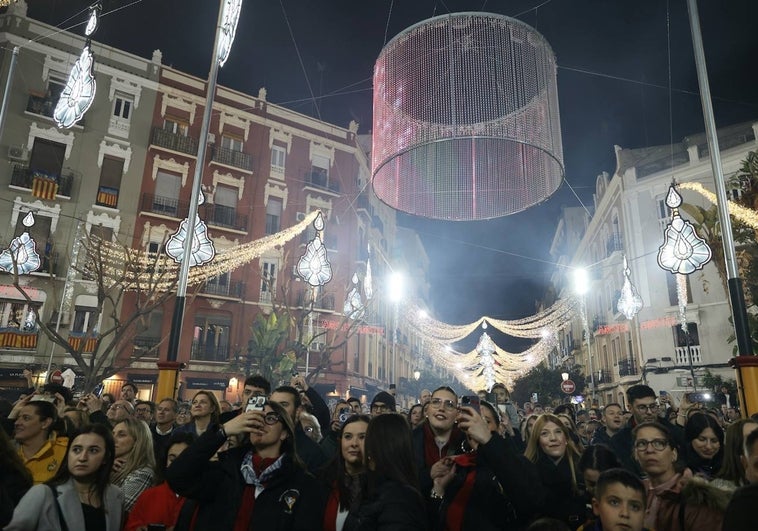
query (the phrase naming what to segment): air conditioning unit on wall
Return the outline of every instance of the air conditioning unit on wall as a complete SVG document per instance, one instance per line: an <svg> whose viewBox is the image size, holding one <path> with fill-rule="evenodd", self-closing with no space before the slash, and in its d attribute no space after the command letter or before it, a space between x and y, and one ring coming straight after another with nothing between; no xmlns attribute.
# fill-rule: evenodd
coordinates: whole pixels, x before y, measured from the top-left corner
<svg viewBox="0 0 758 531"><path fill-rule="evenodd" d="M26 161L29 157L29 153L26 147L21 145L15 146L9 146L8 151L8 159L15 161Z"/></svg>

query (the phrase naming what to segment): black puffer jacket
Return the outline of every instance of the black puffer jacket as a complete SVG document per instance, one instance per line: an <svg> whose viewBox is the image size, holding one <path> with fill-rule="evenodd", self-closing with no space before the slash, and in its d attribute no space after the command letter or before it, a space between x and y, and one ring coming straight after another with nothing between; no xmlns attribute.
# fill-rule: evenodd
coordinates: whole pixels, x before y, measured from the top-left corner
<svg viewBox="0 0 758 531"><path fill-rule="evenodd" d="M210 459L226 438L214 428L201 435L196 442L181 454L166 471L167 478L170 486L177 494L195 500L197 507L192 526L181 517L175 531L198 530L231 531L242 500L245 483L240 470L243 458L252 447L242 446L219 454L219 460L212 463ZM252 528L270 531L310 531L314 529L314 522L322 523L326 494L316 479L285 455L282 466L255 500L252 519Z"/></svg>
<svg viewBox="0 0 758 531"><path fill-rule="evenodd" d="M419 492L405 484L389 480L378 482L370 497L361 501L357 507L351 508L342 531L424 531L428 529L425 504Z"/></svg>

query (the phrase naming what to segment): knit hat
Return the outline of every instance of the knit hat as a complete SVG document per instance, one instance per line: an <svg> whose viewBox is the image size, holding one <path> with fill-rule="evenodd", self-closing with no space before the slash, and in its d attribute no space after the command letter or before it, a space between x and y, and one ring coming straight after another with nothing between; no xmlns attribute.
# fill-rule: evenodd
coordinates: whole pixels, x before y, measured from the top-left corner
<svg viewBox="0 0 758 531"><path fill-rule="evenodd" d="M392 395L385 391L381 391L374 397L371 403L372 408L376 402L382 403L392 411L395 412L396 410L396 403L395 399Z"/></svg>

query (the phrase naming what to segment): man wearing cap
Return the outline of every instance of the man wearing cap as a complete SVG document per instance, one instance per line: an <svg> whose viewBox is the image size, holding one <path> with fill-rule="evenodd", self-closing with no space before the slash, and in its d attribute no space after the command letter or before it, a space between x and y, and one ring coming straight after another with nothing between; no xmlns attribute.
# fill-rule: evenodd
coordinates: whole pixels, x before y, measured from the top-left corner
<svg viewBox="0 0 758 531"><path fill-rule="evenodd" d="M370 412L372 417L391 412L396 412L396 404L395 399L392 395L385 391L382 391L376 394L371 403Z"/></svg>

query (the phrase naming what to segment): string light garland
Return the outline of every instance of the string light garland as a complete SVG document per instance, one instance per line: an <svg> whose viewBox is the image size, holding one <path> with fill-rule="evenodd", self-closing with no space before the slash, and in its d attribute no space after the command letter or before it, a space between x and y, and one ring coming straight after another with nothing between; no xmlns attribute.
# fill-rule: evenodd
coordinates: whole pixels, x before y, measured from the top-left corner
<svg viewBox="0 0 758 531"><path fill-rule="evenodd" d="M728 201L728 209L731 216L755 230L758 230L758 213L754 210L736 203L732 201ZM718 203L716 194L704 188L702 184L694 182L680 183L678 188L694 191L702 196L707 200L714 205Z"/></svg>

